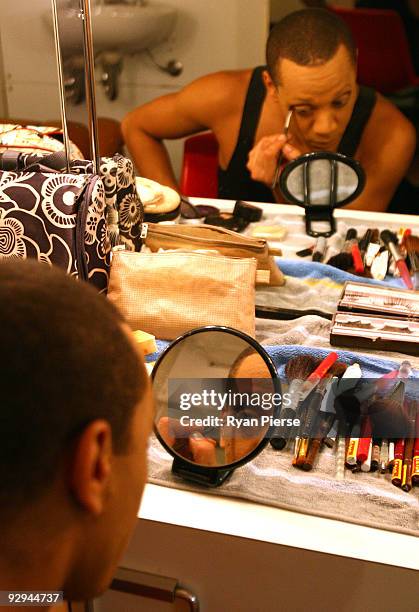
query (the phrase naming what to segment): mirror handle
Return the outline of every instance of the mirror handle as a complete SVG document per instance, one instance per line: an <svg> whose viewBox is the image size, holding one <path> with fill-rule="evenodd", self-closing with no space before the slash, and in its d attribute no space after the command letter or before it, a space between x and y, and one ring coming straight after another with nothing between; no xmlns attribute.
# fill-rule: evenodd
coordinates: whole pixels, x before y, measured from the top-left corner
<svg viewBox="0 0 419 612"><path fill-rule="evenodd" d="M311 236L316 238L320 236L329 237L336 232L336 224L333 212L333 209L328 207L309 207L305 209L305 219L306 233ZM319 221L326 221L330 224L330 229L326 231L319 232L313 229L312 224Z"/></svg>

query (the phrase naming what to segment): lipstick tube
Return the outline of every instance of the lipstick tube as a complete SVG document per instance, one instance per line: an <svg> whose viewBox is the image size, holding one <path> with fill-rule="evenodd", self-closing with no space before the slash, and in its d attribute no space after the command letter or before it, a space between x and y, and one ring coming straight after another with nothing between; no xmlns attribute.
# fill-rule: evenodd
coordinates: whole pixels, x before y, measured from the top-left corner
<svg viewBox="0 0 419 612"><path fill-rule="evenodd" d="M398 439L395 445L394 457L394 462L392 472L391 480L393 485L400 487L402 482L403 464L404 453L405 439Z"/></svg>

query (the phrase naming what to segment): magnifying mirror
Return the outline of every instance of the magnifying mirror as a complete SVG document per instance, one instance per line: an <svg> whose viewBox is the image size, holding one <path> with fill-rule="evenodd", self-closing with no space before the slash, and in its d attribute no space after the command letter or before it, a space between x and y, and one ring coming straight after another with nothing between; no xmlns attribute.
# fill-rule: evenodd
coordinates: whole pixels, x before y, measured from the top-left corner
<svg viewBox="0 0 419 612"><path fill-rule="evenodd" d="M307 234L314 237L325 236L331 236L336 230L333 212L335 208L342 207L357 198L363 190L365 185L365 173L359 162L342 154L330 152L316 152L303 155L286 165L280 177L280 188L286 200L305 208L306 228ZM320 224L329 228L324 230L314 229Z"/></svg>
<svg viewBox="0 0 419 612"><path fill-rule="evenodd" d="M173 342L160 357L153 368L152 381L155 404L154 431L161 444L174 457L172 472L186 479L212 487L219 486L238 467L253 459L267 444L274 429L273 422L278 415L281 405L281 389L276 369L270 357L259 343L249 336L231 328L216 326L209 326L190 331Z"/></svg>

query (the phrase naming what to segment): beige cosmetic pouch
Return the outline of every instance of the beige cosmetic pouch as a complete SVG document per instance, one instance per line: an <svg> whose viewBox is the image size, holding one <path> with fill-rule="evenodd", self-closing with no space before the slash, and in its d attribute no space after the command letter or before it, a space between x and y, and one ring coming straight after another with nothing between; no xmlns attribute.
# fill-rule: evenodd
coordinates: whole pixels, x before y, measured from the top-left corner
<svg viewBox="0 0 419 612"><path fill-rule="evenodd" d="M233 258L217 254L207 254L180 251L152 253L121 251L114 251L111 268L108 297L119 309L133 330L140 329L151 334L160 339L171 340L194 328L207 325L221 325L235 328L254 337L255 329L255 292L256 260L248 258Z"/></svg>
<svg viewBox="0 0 419 612"><path fill-rule="evenodd" d="M256 284L278 286L285 284L284 276L276 264L273 255L281 255L280 251L270 251L266 240L245 236L223 228L204 224L198 225L185 225L179 224L169 225L149 223L143 225L145 237L145 245L155 252L161 249L178 249L194 251L199 250L214 250L226 256L242 258L255 258L257 262Z"/></svg>

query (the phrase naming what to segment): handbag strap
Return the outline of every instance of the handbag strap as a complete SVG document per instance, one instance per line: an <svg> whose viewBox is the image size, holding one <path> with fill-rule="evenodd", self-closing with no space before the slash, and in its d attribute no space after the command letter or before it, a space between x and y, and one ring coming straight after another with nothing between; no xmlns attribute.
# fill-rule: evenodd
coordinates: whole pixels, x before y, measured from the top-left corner
<svg viewBox="0 0 419 612"><path fill-rule="evenodd" d="M61 171L66 168L66 155L64 151L59 151L46 155L42 155L31 153L26 153L16 150L8 150L0 154L0 169L8 171L40 171L41 168L46 170Z"/></svg>

